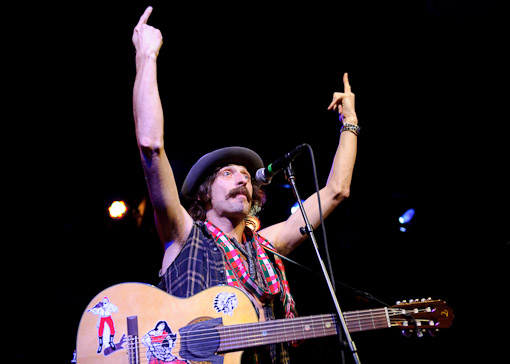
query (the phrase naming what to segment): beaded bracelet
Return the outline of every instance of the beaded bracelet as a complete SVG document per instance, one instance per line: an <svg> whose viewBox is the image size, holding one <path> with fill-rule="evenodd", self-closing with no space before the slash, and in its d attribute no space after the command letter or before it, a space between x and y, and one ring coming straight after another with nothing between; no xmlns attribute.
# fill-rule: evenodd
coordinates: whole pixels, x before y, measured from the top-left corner
<svg viewBox="0 0 510 364"><path fill-rule="evenodd" d="M356 135L357 136L359 135L360 131L361 128L357 125L353 124L349 124L345 123L347 124L343 124L340 130L340 134L341 133L345 131L349 131Z"/></svg>

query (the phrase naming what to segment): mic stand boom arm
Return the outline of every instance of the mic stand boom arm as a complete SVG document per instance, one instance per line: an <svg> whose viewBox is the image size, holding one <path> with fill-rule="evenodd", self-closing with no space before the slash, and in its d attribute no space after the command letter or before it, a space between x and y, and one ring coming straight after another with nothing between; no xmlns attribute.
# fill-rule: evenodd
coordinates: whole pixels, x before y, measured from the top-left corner
<svg viewBox="0 0 510 364"><path fill-rule="evenodd" d="M315 250L319 262L333 301L337 312L337 315L341 324L343 332L345 333L347 343L353 355L355 363L360 364L360 360L354 343L351 338L339 304L330 278L325 265L321 257L318 247L318 245L313 232L313 228L310 223L298 192L295 180L295 174L290 162L284 171L287 179L291 185L293 191L303 217L305 224L304 231L303 233L303 228L300 228L302 234L306 233L309 237Z"/></svg>

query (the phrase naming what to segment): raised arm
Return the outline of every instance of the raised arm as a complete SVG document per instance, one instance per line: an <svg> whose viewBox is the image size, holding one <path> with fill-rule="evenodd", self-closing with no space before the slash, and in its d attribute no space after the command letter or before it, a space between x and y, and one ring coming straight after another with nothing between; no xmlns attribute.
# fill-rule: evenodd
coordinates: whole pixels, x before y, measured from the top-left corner
<svg viewBox="0 0 510 364"><path fill-rule="evenodd" d="M357 136L352 132L345 131L340 134L340 138L326 186L320 190L321 204L324 218L328 216L338 205L342 201L349 196L351 180L357 152ZM304 221L300 213L296 212L285 221L262 230L260 234L272 242L278 251L283 254L288 254L307 238L300 233L299 228L304 226ZM347 74L344 74L343 80L344 84L344 92L335 92L328 110L334 110L343 115L344 124L358 125L354 104L354 95L351 90ZM313 194L303 203L311 224L315 229L320 223L320 216L318 208L317 194Z"/></svg>
<svg viewBox="0 0 510 364"><path fill-rule="evenodd" d="M146 24L152 11L152 7L148 7L140 19L134 30L132 39L136 50L136 75L133 92L133 110L135 122L136 135L152 204L155 212L158 230L161 239L164 244L175 243L171 249L178 251L180 245L186 238L192 226L192 219L180 203L178 191L172 170L164 149L164 123L163 112L157 84L157 59L162 43L162 36L159 30Z"/></svg>

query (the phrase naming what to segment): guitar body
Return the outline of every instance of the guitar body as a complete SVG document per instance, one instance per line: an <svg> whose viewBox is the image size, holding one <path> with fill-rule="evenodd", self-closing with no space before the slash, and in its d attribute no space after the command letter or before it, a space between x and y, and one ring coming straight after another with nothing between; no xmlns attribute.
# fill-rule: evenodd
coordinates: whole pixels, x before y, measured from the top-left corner
<svg viewBox="0 0 510 364"><path fill-rule="evenodd" d="M251 300L239 289L227 285L211 287L191 297L184 299L174 297L161 290L149 285L138 283L123 283L111 287L98 294L89 304L83 315L78 329L76 358L78 364L136 364L140 363L157 364L171 363L176 364L191 363L240 364L243 349L274 343L289 342L338 334L339 319L334 314L326 314L259 322ZM409 332L414 329L418 335L450 326L453 319L453 313L443 300L422 299L401 303L391 307L347 312L343 314L348 331L355 332L393 327Z"/></svg>
<svg viewBox="0 0 510 364"><path fill-rule="evenodd" d="M147 362L152 363L185 363L206 362L232 364L240 362L242 351L210 356L206 349L202 354L197 348L191 348L193 353L190 358L182 357L181 329L193 324L213 318L218 318L213 324L230 325L258 322L255 310L251 301L241 290L230 286L218 286L210 288L187 299L176 298L159 289L149 285L137 283L123 283L111 287L101 292L90 302L81 319L77 337L77 364L95 363L116 364ZM216 337L211 337L212 342L218 341ZM202 358L196 356L203 354Z"/></svg>

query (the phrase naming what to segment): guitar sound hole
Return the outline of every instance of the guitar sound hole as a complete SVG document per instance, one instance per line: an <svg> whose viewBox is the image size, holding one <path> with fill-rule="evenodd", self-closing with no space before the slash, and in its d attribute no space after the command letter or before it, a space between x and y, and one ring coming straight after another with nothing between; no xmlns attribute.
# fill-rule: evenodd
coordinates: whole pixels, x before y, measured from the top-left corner
<svg viewBox="0 0 510 364"><path fill-rule="evenodd" d="M181 338L181 348L180 353L181 357L193 362L194 361L209 361L214 362L218 357L216 354L220 344L220 337L218 332L215 327L222 325L221 318L209 319L202 317L194 320L188 325L179 330Z"/></svg>

